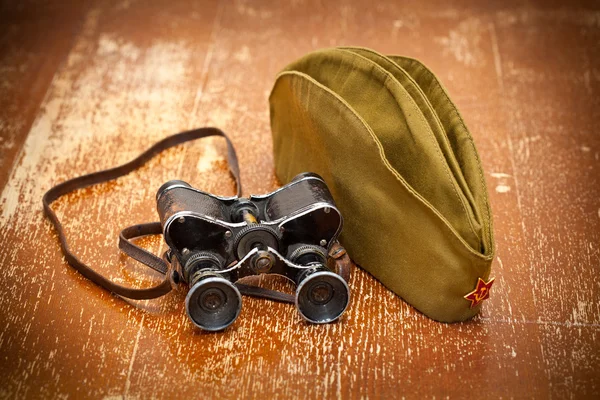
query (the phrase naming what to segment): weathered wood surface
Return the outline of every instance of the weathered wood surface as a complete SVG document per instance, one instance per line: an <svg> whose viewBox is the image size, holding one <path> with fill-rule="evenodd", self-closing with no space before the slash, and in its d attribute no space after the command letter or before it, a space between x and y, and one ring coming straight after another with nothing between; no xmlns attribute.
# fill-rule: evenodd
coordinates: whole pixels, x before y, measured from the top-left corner
<svg viewBox="0 0 600 400"><path fill-rule="evenodd" d="M482 2L326 2L296 0L292 2L154 2L128 1L52 6L6 2L0 9L0 128L1 232L0 355L1 397L128 397L277 398L508 397L590 397L600 395L600 139L600 8L597 4L563 5L552 2L489 5ZM353 295L352 305L341 322L321 327L304 324L291 306L246 298L241 316L232 328L220 334L199 333L186 319L181 291L160 300L130 304L103 291L70 269L61 256L56 235L42 215L41 196L51 186L70 177L123 163L166 135L192 126L215 125L230 133L238 149L246 194L267 192L278 185L273 173L267 97L278 69L312 49L345 44L372 47L384 53L408 55L423 60L445 83L475 136L486 174L494 213L498 256L492 269L497 281L480 317L468 323L448 325L428 320L361 270L355 270L350 283ZM224 143L210 139L166 152L132 175L61 199L56 208L66 222L70 240L83 259L121 283L136 284L146 270L118 253L115 237L121 227L155 219L154 190L167 179L181 178L209 192L233 194L232 182L226 172ZM158 238L146 242L157 254L163 247Z"/></svg>

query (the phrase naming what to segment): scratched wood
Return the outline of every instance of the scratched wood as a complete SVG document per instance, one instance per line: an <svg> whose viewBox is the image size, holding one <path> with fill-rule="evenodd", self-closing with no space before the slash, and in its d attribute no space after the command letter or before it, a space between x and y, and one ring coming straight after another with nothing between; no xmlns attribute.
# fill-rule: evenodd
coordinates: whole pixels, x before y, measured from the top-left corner
<svg viewBox="0 0 600 400"><path fill-rule="evenodd" d="M28 1L13 2L9 1L0 1L0 91L0 128L2 133L0 137L0 187L4 186L21 147L58 65L65 57L72 43L73 36L79 25L86 7L78 2L65 2L61 5Z"/></svg>
<svg viewBox="0 0 600 400"><path fill-rule="evenodd" d="M325 2L298 0L288 3L234 1L228 2L101 2L75 7L2 5L0 120L1 124L0 275L4 288L0 294L0 397L171 398L177 396L209 398L276 398L515 397L592 397L600 395L600 170L600 136L596 131L600 116L600 6L592 4L564 5L549 2L514 4L391 2ZM128 302L104 292L69 268L61 256L56 236L41 212L41 195L51 186L70 177L123 163L167 134L193 127L213 124L229 132L238 149L245 194L267 192L279 186L273 174L267 98L277 72L289 62L311 50L336 45L359 45L418 58L432 68L446 85L472 131L481 156L491 196L498 252L492 271L497 281L481 314L471 322L447 325L429 320L386 289L366 272L356 268L351 279L352 303L341 322L317 327L302 322L292 306L246 298L241 316L227 332L211 334L195 330L185 316L183 289L155 301ZM116 236L121 227L155 219L154 193L167 179L181 178L204 190L223 195L233 195L233 183L226 171L224 143L214 138L166 151L140 170L113 183L79 191L60 200L55 207L64 220L73 246L85 261L120 283L141 286L158 278L117 252ZM143 243L156 254L165 248L157 237ZM280 280L264 280L264 284L284 289ZM45 27L44 32L30 30L31 25Z"/></svg>

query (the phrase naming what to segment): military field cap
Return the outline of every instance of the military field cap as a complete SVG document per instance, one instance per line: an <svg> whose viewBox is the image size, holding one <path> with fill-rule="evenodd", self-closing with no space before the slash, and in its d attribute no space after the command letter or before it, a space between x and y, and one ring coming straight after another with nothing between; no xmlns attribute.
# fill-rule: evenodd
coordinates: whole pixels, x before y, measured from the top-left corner
<svg viewBox="0 0 600 400"><path fill-rule="evenodd" d="M341 239L353 260L414 307L433 319L446 322L461 321L474 316L480 309L482 300L489 296L491 263L494 255L492 219L484 176L474 142L457 109L433 73L417 60L396 56L385 56L364 48L335 48L313 52L289 65L278 75L269 99L276 175L284 184L303 171L317 172L326 181L344 218L344 227Z"/></svg>

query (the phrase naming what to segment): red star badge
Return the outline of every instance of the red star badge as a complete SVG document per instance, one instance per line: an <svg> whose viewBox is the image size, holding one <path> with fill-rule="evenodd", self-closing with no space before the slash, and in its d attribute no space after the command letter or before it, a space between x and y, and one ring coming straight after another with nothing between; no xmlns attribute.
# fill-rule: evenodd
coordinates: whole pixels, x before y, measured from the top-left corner
<svg viewBox="0 0 600 400"><path fill-rule="evenodd" d="M487 283L479 277L478 279L477 285L475 290L471 292L464 296L465 299L471 301L471 308L475 307L485 300L489 298L490 289L494 282L494 277Z"/></svg>

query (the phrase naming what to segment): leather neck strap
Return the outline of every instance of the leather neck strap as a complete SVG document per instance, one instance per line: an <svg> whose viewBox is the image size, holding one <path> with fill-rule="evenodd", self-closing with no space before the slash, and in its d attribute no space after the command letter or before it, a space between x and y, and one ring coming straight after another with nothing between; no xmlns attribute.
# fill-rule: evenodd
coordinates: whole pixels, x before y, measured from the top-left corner
<svg viewBox="0 0 600 400"><path fill-rule="evenodd" d="M112 180L127 174L140 167L156 155L164 150L189 141L211 136L221 136L226 140L228 150L227 154L229 169L235 181L237 190L237 197L241 196L242 190L238 161L236 153L232 143L225 133L216 128L199 128L170 136L158 142L132 161L114 168L96 172L68 180L55 186L45 193L42 200L45 214L50 220L57 232L63 253L68 263L85 277L100 286L118 295L132 299L151 299L163 296L171 291L174 283L169 263L135 244L129 240L146 235L162 234L162 228L160 222L154 222L135 225L125 228L119 235L119 248L129 256L164 275L164 279L158 284L149 288L139 289L123 286L115 283L97 272L81 261L71 250L68 244L63 227L51 205L55 201L62 196L76 190ZM294 303L294 295L240 283L235 283L241 293L252 296L266 298L277 301ZM337 243L332 249L331 256L335 259L338 272L346 281L349 277L350 261L344 249Z"/></svg>

